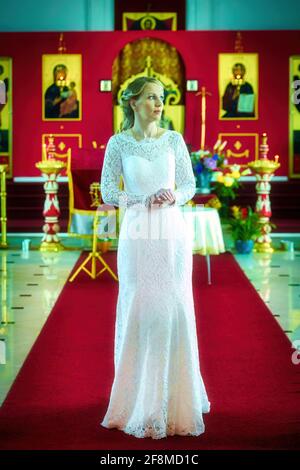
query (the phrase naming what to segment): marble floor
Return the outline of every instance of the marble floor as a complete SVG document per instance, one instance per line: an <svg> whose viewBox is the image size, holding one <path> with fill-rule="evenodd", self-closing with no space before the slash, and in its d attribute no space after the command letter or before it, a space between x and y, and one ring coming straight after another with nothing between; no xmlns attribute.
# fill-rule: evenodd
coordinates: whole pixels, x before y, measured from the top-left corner
<svg viewBox="0 0 300 470"><path fill-rule="evenodd" d="M20 248L20 243L11 242L11 250L0 250L1 308L0 343L0 406L45 322L69 274L80 254L82 247L70 246L64 251L57 254L43 253L36 249L31 249L27 252L23 252ZM294 344L300 349L300 251L276 251L271 255L252 253L248 255L235 255L239 264L256 289L259 294L270 310L270 315L274 316L285 333Z"/></svg>
<svg viewBox="0 0 300 470"><path fill-rule="evenodd" d="M0 250L1 307L0 344L0 405L1 405L9 389L50 313L54 304L60 293L72 268L80 255L80 251L66 251L58 253L43 253L39 251L29 250L27 254L19 250Z"/></svg>

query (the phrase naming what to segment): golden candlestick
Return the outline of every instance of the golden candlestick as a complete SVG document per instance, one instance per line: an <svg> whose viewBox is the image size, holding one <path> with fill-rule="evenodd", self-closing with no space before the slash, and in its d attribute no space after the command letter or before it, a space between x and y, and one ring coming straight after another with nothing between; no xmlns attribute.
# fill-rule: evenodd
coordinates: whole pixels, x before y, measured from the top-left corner
<svg viewBox="0 0 300 470"><path fill-rule="evenodd" d="M271 253L274 251L271 245L272 245L270 234L271 230L270 218L272 214L271 209L270 196L271 186L270 182L276 170L280 167L280 163L278 163L279 156L275 155L274 160L269 160L267 154L268 156L269 147L267 143L267 137L266 133L262 133L262 142L259 149L260 153L260 157L258 160L251 162L247 165L255 175L257 180L256 186L257 198L256 207L255 209L259 216L259 222L261 225L261 233L257 238L255 242L254 251L266 253Z"/></svg>
<svg viewBox="0 0 300 470"><path fill-rule="evenodd" d="M1 215L0 219L1 223L1 240L0 247L2 248L6 248L8 247L7 240L7 223L6 200L7 196L6 189L6 172L8 168L8 164L0 164L0 175L1 179L0 186L1 208Z"/></svg>
<svg viewBox="0 0 300 470"><path fill-rule="evenodd" d="M98 182L92 182L94 183L90 184L90 189L89 193L91 197L92 202L90 205L90 207L97 207L102 203L101 198L100 187L100 183Z"/></svg>
<svg viewBox="0 0 300 470"><path fill-rule="evenodd" d="M7 290L8 284L7 261L7 255L3 253L2 257L1 288L1 309L2 311L1 318L0 335L5 335L7 332L7 325L11 325L15 324L15 320L10 318L10 310L7 305Z"/></svg>
<svg viewBox="0 0 300 470"><path fill-rule="evenodd" d="M40 170L42 174L46 179L44 187L46 197L45 200L43 213L45 220L43 230L45 234L42 240L40 248L41 251L62 251L64 248L61 244L57 234L60 229L58 221L60 210L57 196L58 188L57 178L61 171L66 168L66 164L60 161L49 159L36 163L36 167Z"/></svg>
<svg viewBox="0 0 300 470"><path fill-rule="evenodd" d="M57 177L61 171L65 168L66 168L66 164L57 160L49 159L45 161L44 160L36 163L35 166L40 170L43 175L48 175L46 176L53 174Z"/></svg>

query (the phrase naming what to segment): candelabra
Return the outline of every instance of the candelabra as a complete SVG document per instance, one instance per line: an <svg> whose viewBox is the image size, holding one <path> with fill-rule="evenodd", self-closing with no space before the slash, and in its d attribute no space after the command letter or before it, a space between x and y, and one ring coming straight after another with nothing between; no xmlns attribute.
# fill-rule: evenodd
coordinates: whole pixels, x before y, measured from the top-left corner
<svg viewBox="0 0 300 470"><path fill-rule="evenodd" d="M8 168L8 164L1 164L0 167L0 176L1 180L0 185L1 209L1 218L0 216L1 224L1 238L0 247L3 248L7 248L8 244L7 243L7 223L6 202L6 172Z"/></svg>
<svg viewBox="0 0 300 470"><path fill-rule="evenodd" d="M43 230L45 234L43 237L40 249L42 251L59 251L63 250L63 246L61 244L57 234L60 229L58 221L60 213L59 203L57 198L58 186L57 177L66 166L66 163L51 159L36 162L36 167L40 170L42 174L46 179L44 186L45 194L45 200L43 213L45 220Z"/></svg>
<svg viewBox="0 0 300 470"><path fill-rule="evenodd" d="M259 216L260 230L260 234L255 241L254 251L266 253L271 253L274 251L271 245L271 236L270 238L271 227L270 218L272 214L271 209L270 196L271 186L270 182L276 170L280 167L280 163L278 163L279 156L277 154L272 161L267 158L269 147L267 143L267 137L266 133L262 133L262 142L259 147L260 157L258 160L249 163L248 166L256 176L257 182L255 187L257 194L257 200L255 209Z"/></svg>

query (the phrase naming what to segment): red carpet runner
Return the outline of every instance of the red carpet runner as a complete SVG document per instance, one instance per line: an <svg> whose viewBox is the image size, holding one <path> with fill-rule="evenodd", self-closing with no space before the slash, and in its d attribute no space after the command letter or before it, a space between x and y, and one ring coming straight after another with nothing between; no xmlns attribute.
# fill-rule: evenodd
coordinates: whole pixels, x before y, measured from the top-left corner
<svg viewBox="0 0 300 470"><path fill-rule="evenodd" d="M83 273L71 284L66 284L0 411L0 448L5 449L181 449L300 449L300 366L292 365L291 356L293 349L273 317L245 276L231 254L227 253L216 257L211 257L213 285L207 286L205 258L194 255L194 293L200 354L201 370L212 406L211 413L204 415L206 433L197 437L185 437L175 436L159 440L135 438L115 429L108 430L99 425L107 407L110 389L113 378L113 352L115 309L118 285L107 273L94 282ZM116 268L116 253L107 253L107 258Z"/></svg>

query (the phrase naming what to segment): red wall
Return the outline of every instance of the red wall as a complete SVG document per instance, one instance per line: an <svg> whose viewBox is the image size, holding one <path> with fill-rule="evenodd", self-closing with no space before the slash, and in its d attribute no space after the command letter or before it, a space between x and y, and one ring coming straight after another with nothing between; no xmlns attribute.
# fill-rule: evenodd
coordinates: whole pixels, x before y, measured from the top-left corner
<svg viewBox="0 0 300 470"><path fill-rule="evenodd" d="M116 32L77 32L64 34L68 53L81 53L83 62L82 121L76 122L43 122L41 118L42 110L42 54L52 54L57 52L59 33L0 33L0 56L11 56L13 60L13 176L29 176L40 175L34 164L41 158L41 136L45 133L81 133L83 137L83 147L91 146L92 139L105 144L112 133L112 99L110 93L99 93L99 79L110 79L113 60L126 43L145 36L145 32ZM288 104L289 56L300 54L300 31L246 31L242 32L244 52L259 52L259 121L218 121L218 52L232 52L236 33L232 31L192 31L162 32L148 31L147 36L156 37L171 43L181 55L186 67L186 79L199 79L200 85L205 85L212 95L209 99L207 115L207 144L215 143L218 132L268 132L270 150L269 155L280 154L281 167L276 175L288 175ZM185 139L195 149L199 147L200 139L200 100L191 93L187 93Z"/></svg>

